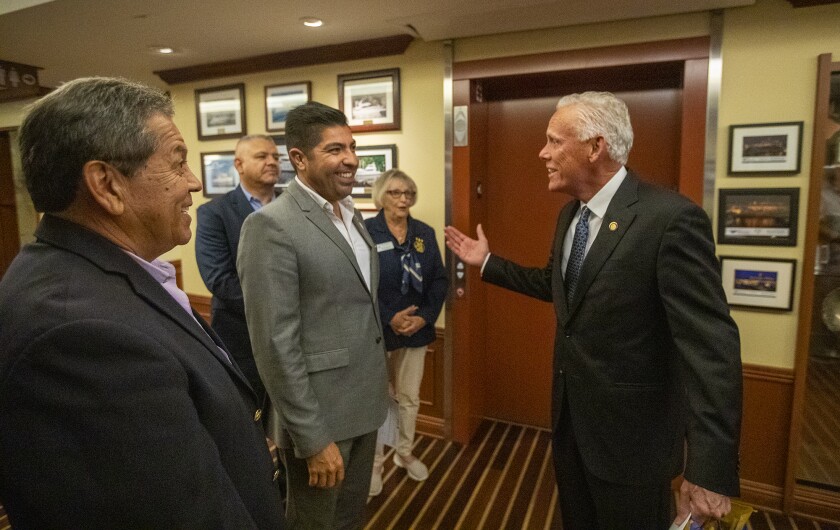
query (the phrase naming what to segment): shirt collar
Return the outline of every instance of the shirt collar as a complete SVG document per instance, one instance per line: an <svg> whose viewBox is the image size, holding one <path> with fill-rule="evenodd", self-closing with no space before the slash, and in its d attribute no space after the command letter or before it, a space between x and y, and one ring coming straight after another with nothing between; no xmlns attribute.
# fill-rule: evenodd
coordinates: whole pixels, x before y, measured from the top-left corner
<svg viewBox="0 0 840 530"><path fill-rule="evenodd" d="M608 207L611 201L627 174L626 168L623 165L614 176L585 204L590 212L603 219L606 213Z"/></svg>
<svg viewBox="0 0 840 530"><path fill-rule="evenodd" d="M254 208L255 211L259 209L264 206L260 200L254 196L249 192L248 192L241 184L237 186L242 192L245 196L250 205Z"/></svg>
<svg viewBox="0 0 840 530"><path fill-rule="evenodd" d="M137 255L128 251L124 251L133 259L157 281L158 283L163 284L176 279L176 272L175 268L172 264L162 260L156 259L151 262L146 261Z"/></svg>
<svg viewBox="0 0 840 530"><path fill-rule="evenodd" d="M296 182L313 198L320 208L329 212L333 212L332 204L321 196L318 193L308 186L296 175L295 178ZM352 198L349 194L348 196L338 201L341 206L352 213L355 208Z"/></svg>

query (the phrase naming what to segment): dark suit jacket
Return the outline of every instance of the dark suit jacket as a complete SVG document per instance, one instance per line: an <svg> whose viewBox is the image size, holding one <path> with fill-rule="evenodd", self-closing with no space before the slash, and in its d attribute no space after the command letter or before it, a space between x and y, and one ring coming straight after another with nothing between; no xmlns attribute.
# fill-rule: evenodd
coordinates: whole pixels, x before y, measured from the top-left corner
<svg viewBox="0 0 840 530"><path fill-rule="evenodd" d="M38 528L283 528L278 486L273 482L274 471L260 423L255 421L256 397L238 369L227 361L215 335L198 314L190 315L128 255L106 239L75 224L47 215L37 228L37 242L26 246L12 263L0 286L0 495L15 529Z"/></svg>
<svg viewBox="0 0 840 530"><path fill-rule="evenodd" d="M202 279L212 295L212 327L223 341L262 402L266 391L259 375L254 360L246 321L242 291L236 268L236 260L242 224L247 216L255 211L238 185L234 190L203 205L198 208L195 249L197 262Z"/></svg>
<svg viewBox="0 0 840 530"><path fill-rule="evenodd" d="M564 396L568 401L571 422L585 465L594 475L611 482L625 484L649 484L669 479L684 469L684 439L688 444L685 478L705 488L728 495L738 495L738 459L742 390L739 335L725 302L709 219L702 209L680 195L641 182L630 172L610 203L599 232L584 261L574 298L567 304L561 267L564 237L580 202L572 201L560 212L552 253L546 268L525 268L491 255L482 274L486 281L554 303L557 320L555 345L552 425L557 426Z"/></svg>
<svg viewBox="0 0 840 530"><path fill-rule="evenodd" d="M420 264L423 277L423 293L410 287L406 294L402 294L401 289L403 272L400 251L396 240L388 229L384 216L384 211L380 210L377 216L365 220L365 225L375 243L380 265L380 280L378 294L379 308L388 352L403 347L418 347L428 345L435 340L435 322L439 315L447 293L448 281L434 231L430 226L409 216L408 220L407 239L408 244L413 246L416 258ZM427 324L410 337L398 335L391 329L390 323L396 313L412 305L416 305L418 309L415 314L424 318ZM393 243L392 248L379 250L379 244Z"/></svg>

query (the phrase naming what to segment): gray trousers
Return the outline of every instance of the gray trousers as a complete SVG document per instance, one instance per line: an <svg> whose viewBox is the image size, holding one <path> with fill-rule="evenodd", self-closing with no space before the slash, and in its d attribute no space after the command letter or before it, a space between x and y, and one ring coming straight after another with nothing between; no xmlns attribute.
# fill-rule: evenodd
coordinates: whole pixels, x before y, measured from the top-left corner
<svg viewBox="0 0 840 530"><path fill-rule="evenodd" d="M368 496L375 450L377 430L354 438L336 442L345 466L345 480L335 487L326 489L308 486L309 474L306 460L294 457L294 448L283 449L283 453L287 471L287 521L289 530L353 530L362 528L364 524L365 508Z"/></svg>

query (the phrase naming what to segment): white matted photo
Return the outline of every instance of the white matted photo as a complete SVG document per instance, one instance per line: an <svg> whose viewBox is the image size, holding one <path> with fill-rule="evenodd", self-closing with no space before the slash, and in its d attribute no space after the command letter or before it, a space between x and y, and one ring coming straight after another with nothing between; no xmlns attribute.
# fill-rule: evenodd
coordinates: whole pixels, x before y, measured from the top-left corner
<svg viewBox="0 0 840 530"><path fill-rule="evenodd" d="M244 84L238 84L229 86L195 90L199 140L208 140L238 138L247 134L245 111Z"/></svg>
<svg viewBox="0 0 840 530"><path fill-rule="evenodd" d="M338 76L339 101L339 107L347 117L349 125L354 132L369 132L374 131L397 130L401 129L400 86L400 75L399 68L394 69L348 74Z"/></svg>
<svg viewBox="0 0 840 530"><path fill-rule="evenodd" d="M265 86L265 92L266 114L266 131L284 131L286 119L289 111L310 101L311 87L311 83L307 81L298 83L281 85Z"/></svg>
<svg viewBox="0 0 840 530"><path fill-rule="evenodd" d="M792 307L796 260L734 257L720 257L722 281L728 303L733 306L790 311Z"/></svg>
<svg viewBox="0 0 840 530"><path fill-rule="evenodd" d="M205 197L215 197L223 195L228 192L233 190L239 183L239 175L235 168L234 162L235 154L232 150L223 152L201 153L203 193Z"/></svg>
<svg viewBox="0 0 840 530"><path fill-rule="evenodd" d="M397 166L397 148L395 144L383 145L361 147L356 147L356 153L359 163L355 178L356 182L352 192L353 198L370 198L372 185L379 176L384 172Z"/></svg>
<svg viewBox="0 0 840 530"><path fill-rule="evenodd" d="M730 125L730 142L729 165L728 169L730 174L784 173L789 174L798 173L800 169L800 159L802 139L803 122L787 122L781 123L738 125Z"/></svg>

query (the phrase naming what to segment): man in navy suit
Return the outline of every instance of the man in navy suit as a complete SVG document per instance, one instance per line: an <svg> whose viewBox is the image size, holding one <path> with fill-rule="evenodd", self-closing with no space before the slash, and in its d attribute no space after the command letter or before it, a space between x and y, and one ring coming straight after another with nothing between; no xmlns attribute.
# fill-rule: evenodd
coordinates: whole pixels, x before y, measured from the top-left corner
<svg viewBox="0 0 840 530"><path fill-rule="evenodd" d="M202 186L187 164L187 147L173 120L172 100L161 91L119 79L89 78L69 82L35 103L20 126L20 145L27 187L37 210L45 213L36 231L36 242L23 247L0 283L0 484L0 498L14 528L144 529L148 528L278 529L284 526L276 477L261 426L257 397L216 334L189 305L187 295L176 286L174 268L157 257L190 240L192 194Z"/></svg>
<svg viewBox="0 0 840 530"><path fill-rule="evenodd" d="M738 462L742 391L739 334L724 297L709 219L701 208L678 194L643 183L625 166L634 137L626 105L612 94L589 92L562 97L546 129L547 142L539 154L548 169L548 191L565 193L573 198L561 211L550 258L546 267L523 267L490 253L489 245L479 224L477 241L450 227L446 227L447 246L469 265L481 266L483 280L554 304L557 320L554 357L552 402L553 452L564 528L571 530L665 529L670 523L670 479L684 473L677 518L682 523L690 512L697 521L726 514L730 508L729 496L739 495Z"/></svg>
<svg viewBox="0 0 840 530"><path fill-rule="evenodd" d="M234 165L240 177L240 183L234 190L199 207L197 211L196 256L201 277L212 295L212 327L222 339L262 402L265 395L265 388L257 370L253 355L246 321L242 290L236 268L236 260L242 224L247 216L275 199L274 187L278 179L280 171L278 150L272 138L265 135L244 136L236 145Z"/></svg>

